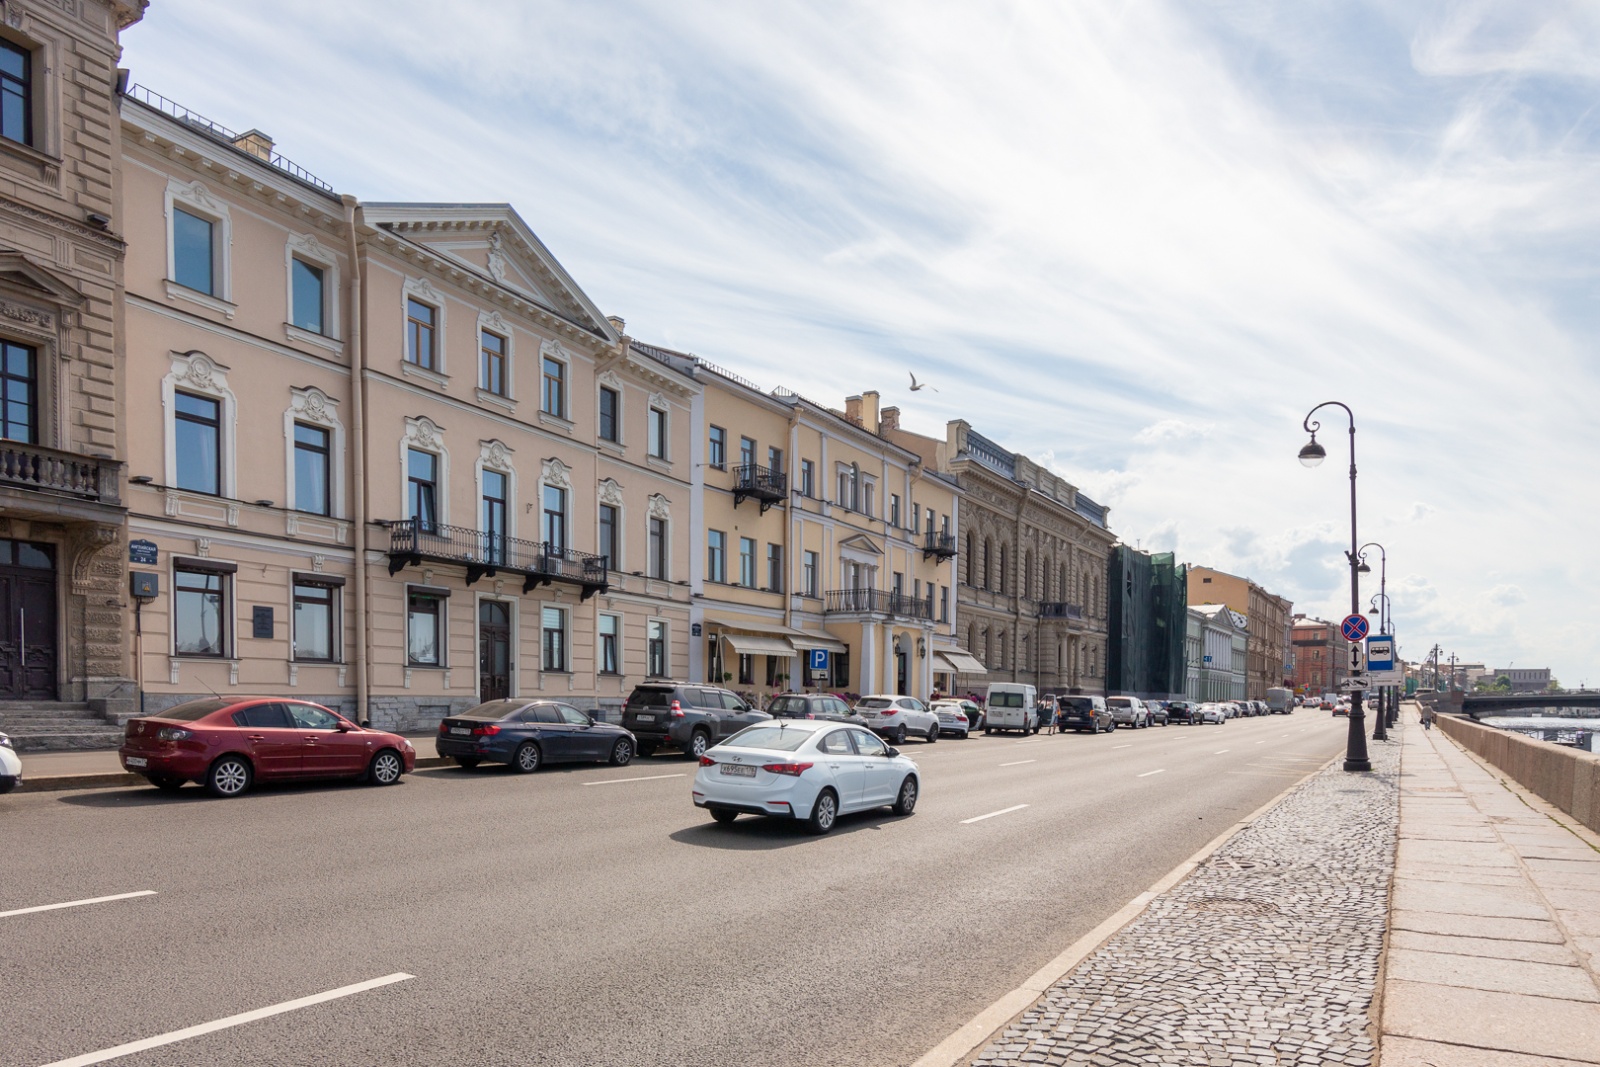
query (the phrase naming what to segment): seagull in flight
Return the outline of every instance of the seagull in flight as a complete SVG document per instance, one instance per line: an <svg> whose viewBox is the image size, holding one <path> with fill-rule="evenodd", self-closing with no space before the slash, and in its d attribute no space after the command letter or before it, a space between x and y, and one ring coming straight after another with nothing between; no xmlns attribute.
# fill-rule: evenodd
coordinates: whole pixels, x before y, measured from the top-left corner
<svg viewBox="0 0 1600 1067"><path fill-rule="evenodd" d="M910 387L912 392L920 391L924 389L930 389L937 393L939 390L926 383L919 383L913 372L910 375L911 386Z"/></svg>

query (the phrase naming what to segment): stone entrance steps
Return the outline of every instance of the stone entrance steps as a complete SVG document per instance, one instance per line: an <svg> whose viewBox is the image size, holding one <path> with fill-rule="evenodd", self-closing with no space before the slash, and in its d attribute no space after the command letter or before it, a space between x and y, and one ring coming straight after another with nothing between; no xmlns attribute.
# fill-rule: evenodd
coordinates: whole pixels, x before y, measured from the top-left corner
<svg viewBox="0 0 1600 1067"><path fill-rule="evenodd" d="M0 702L0 733L8 734L17 752L111 749L119 747L124 735L124 729L108 722L87 704L79 703L30 701L26 702Z"/></svg>

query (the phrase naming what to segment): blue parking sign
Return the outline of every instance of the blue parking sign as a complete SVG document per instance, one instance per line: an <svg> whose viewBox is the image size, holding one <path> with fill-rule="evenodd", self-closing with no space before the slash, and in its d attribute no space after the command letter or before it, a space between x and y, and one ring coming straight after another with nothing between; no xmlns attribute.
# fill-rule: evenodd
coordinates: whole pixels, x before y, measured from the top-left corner
<svg viewBox="0 0 1600 1067"><path fill-rule="evenodd" d="M817 648L809 650L808 668L813 672L820 673L828 671L830 655L828 649Z"/></svg>

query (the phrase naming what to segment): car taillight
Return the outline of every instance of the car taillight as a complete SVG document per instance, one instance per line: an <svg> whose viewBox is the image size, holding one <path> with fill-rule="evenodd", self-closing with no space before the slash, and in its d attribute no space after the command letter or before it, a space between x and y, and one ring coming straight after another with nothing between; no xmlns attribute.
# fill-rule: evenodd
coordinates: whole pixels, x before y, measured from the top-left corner
<svg viewBox="0 0 1600 1067"><path fill-rule="evenodd" d="M445 721L441 720L438 728L438 732L442 734L447 733L447 726Z"/></svg>
<svg viewBox="0 0 1600 1067"><path fill-rule="evenodd" d="M766 764L763 769L771 773L793 776L798 776L814 765L808 761L807 763L788 763Z"/></svg>
<svg viewBox="0 0 1600 1067"><path fill-rule="evenodd" d="M675 718L684 716L684 712L681 707L679 700L674 699L670 707L670 715Z"/></svg>
<svg viewBox="0 0 1600 1067"><path fill-rule="evenodd" d="M700 759L698 766L705 767L716 765L717 761L708 756L703 755Z"/></svg>
<svg viewBox="0 0 1600 1067"><path fill-rule="evenodd" d="M165 741L176 741L188 739L193 736L192 731L180 728L164 727L159 730L157 734L157 739Z"/></svg>
<svg viewBox="0 0 1600 1067"><path fill-rule="evenodd" d="M477 737L494 736L500 732L500 726L495 724L476 726L472 729L471 736Z"/></svg>
<svg viewBox="0 0 1600 1067"><path fill-rule="evenodd" d="M809 720L814 720L815 717L813 713L808 712L804 717Z"/></svg>
<svg viewBox="0 0 1600 1067"><path fill-rule="evenodd" d="M898 713L898 709L890 708L881 710L878 714L882 717L891 717Z"/></svg>

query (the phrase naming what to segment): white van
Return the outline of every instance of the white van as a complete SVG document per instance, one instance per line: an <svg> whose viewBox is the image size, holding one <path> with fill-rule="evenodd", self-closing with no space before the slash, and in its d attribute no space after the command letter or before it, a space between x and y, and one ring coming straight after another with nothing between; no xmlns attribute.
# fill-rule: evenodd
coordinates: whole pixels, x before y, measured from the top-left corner
<svg viewBox="0 0 1600 1067"><path fill-rule="evenodd" d="M1040 730L1039 711L1036 686L1017 683L991 683L987 690L985 734L999 730L1016 730L1025 733L1036 733Z"/></svg>
<svg viewBox="0 0 1600 1067"><path fill-rule="evenodd" d="M1291 714L1294 707L1294 700L1292 691L1286 688L1277 687L1266 690L1268 708L1272 714Z"/></svg>

